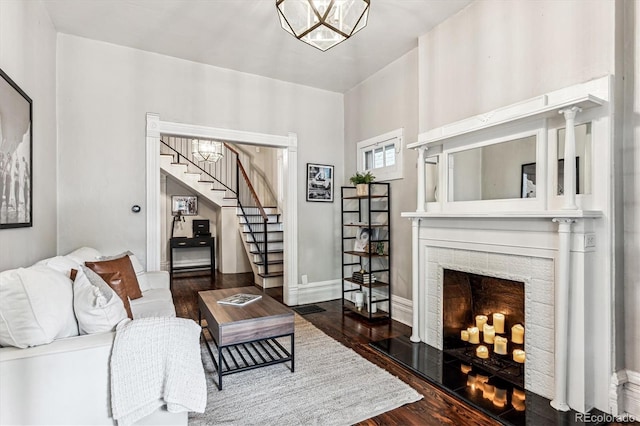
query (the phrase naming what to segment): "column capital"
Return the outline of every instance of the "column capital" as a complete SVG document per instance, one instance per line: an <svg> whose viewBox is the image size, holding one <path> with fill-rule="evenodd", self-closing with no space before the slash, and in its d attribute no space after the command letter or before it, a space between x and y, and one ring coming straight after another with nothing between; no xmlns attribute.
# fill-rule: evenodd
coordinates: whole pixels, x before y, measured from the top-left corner
<svg viewBox="0 0 640 426"><path fill-rule="evenodd" d="M577 113L582 111L582 108L579 107L574 105L574 106L559 110L558 113L564 115L565 119L565 120L574 119L575 119Z"/></svg>
<svg viewBox="0 0 640 426"><path fill-rule="evenodd" d="M559 227L557 232L570 232L571 224L575 222L576 222L576 220L572 218L553 218L551 222L558 223Z"/></svg>

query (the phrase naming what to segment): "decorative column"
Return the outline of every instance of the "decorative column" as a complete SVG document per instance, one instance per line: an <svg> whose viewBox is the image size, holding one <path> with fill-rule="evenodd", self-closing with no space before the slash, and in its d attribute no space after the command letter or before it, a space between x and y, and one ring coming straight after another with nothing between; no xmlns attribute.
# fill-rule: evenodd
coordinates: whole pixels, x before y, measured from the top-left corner
<svg viewBox="0 0 640 426"><path fill-rule="evenodd" d="M583 111L579 107L573 106L566 109L560 110L559 113L564 115L566 123L564 154L564 202L563 209L577 209L576 200L576 160L575 137L575 118L578 112Z"/></svg>
<svg viewBox="0 0 640 426"><path fill-rule="evenodd" d="M553 218L553 222L558 223L559 241L559 251L557 280L555 284L555 300L554 304L555 324L555 367L554 375L555 389L554 398L551 402L552 407L560 411L567 411L571 408L567 405L568 361L569 319L570 273L570 256L571 224L576 220L569 218Z"/></svg>
<svg viewBox="0 0 640 426"><path fill-rule="evenodd" d="M417 172L418 176L417 189L417 207L416 212L425 212L425 190L426 186L425 163L425 154L427 147L423 146L417 147L418 155Z"/></svg>
<svg viewBox="0 0 640 426"><path fill-rule="evenodd" d="M412 342L417 343L421 341L419 334L419 311L420 307L419 298L419 232L420 218L413 218L412 221L412 332L410 339Z"/></svg>

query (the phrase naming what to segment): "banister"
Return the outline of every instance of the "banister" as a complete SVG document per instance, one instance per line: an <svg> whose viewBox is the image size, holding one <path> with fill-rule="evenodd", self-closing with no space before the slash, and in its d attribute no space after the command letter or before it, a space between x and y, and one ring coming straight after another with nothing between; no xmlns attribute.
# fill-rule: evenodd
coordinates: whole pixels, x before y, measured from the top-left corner
<svg viewBox="0 0 640 426"><path fill-rule="evenodd" d="M250 180L248 177L246 172L239 159L237 159L237 165L248 187L253 199L256 201L257 207L263 219L268 223L268 217L260 201Z"/></svg>

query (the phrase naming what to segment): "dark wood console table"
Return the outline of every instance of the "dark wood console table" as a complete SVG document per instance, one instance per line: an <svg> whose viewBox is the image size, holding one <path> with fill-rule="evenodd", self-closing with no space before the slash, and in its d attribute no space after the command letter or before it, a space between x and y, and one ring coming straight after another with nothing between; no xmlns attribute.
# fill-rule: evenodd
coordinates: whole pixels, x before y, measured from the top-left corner
<svg viewBox="0 0 640 426"><path fill-rule="evenodd" d="M174 271L187 270L194 270L211 269L211 279L215 280L215 238L208 236L206 237L195 237L191 238L185 237L176 237L170 238L170 250L169 254L170 262L170 282L172 286ZM204 248L207 247L210 249L210 263L207 265L186 266L174 267L174 257L173 253L175 249L196 248Z"/></svg>

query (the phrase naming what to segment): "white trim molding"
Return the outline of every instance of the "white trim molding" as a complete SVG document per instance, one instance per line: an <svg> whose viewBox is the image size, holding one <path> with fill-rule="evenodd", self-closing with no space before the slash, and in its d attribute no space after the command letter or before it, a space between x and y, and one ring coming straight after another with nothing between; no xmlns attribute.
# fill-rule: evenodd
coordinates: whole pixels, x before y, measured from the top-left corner
<svg viewBox="0 0 640 426"><path fill-rule="evenodd" d="M630 370L626 370L627 382L624 387L623 397L624 411L634 417L636 421L640 421L640 372Z"/></svg>
<svg viewBox="0 0 640 426"><path fill-rule="evenodd" d="M392 319L408 326L412 326L413 305L412 300L401 297L400 296L392 295L391 297L392 315Z"/></svg>
<svg viewBox="0 0 640 426"><path fill-rule="evenodd" d="M302 285L302 284L297 287L297 296L298 304L302 305L304 304L315 303L339 299L341 298L341 280L337 279L338 280L330 280L310 283Z"/></svg>
<svg viewBox="0 0 640 426"><path fill-rule="evenodd" d="M283 150L283 192L284 196L283 219L285 234L284 248L285 256L285 264L283 296L284 302L288 305L298 305L297 289L298 285L297 273L298 269L297 208L297 135L293 133L283 136L181 123L161 121L159 114L146 113L146 173L147 227L147 270L151 271L160 270L161 250L161 228L160 175L160 138L162 134L187 137L215 139L236 143L277 148Z"/></svg>

